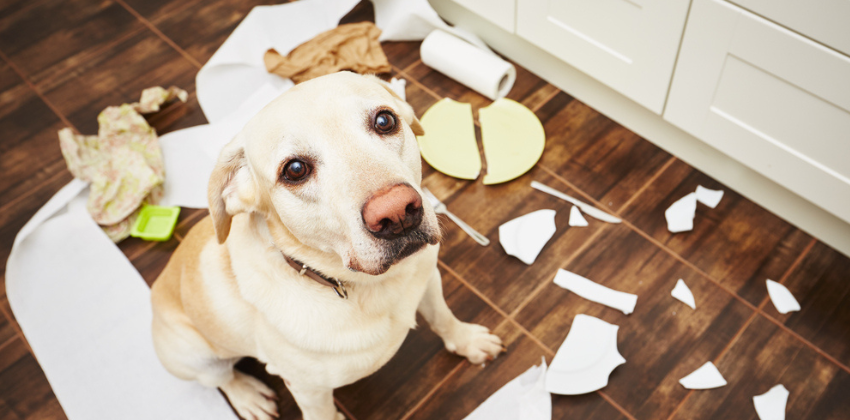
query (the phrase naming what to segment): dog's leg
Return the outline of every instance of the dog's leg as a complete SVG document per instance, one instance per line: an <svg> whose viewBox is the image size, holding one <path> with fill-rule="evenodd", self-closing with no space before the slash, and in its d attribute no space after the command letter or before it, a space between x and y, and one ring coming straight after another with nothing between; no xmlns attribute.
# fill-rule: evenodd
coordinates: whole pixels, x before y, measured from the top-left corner
<svg viewBox="0 0 850 420"><path fill-rule="evenodd" d="M303 416L303 420L345 420L345 416L338 412L334 404L332 388L311 386L303 384L293 383L285 380L285 384L291 393L301 411Z"/></svg>
<svg viewBox="0 0 850 420"><path fill-rule="evenodd" d="M195 380L207 387L220 388L225 394L238 415L244 419L271 420L277 416L276 394L264 384L252 376L236 371L233 367L239 358L222 358L217 355L202 336L192 325L172 317L167 323L155 312L153 326L153 339L156 352L165 368L174 375L185 380Z"/></svg>
<svg viewBox="0 0 850 420"><path fill-rule="evenodd" d="M494 359L504 349L500 338L490 333L488 328L480 325L462 322L455 317L449 308L444 297L439 269L435 268L418 309L430 326L443 340L446 348L450 351L465 357L473 364L481 364L488 360Z"/></svg>

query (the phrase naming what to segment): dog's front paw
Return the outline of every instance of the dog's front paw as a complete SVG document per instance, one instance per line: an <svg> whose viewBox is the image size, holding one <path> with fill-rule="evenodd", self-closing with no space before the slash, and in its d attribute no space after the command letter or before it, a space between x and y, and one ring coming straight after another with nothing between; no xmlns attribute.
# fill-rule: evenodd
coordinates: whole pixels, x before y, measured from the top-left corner
<svg viewBox="0 0 850 420"><path fill-rule="evenodd" d="M459 323L454 329L450 338L445 340L446 347L449 351L465 357L473 364L482 364L487 361L495 359L501 352L505 351L502 341L499 337L490 333L489 329L481 325L466 323Z"/></svg>
<svg viewBox="0 0 850 420"><path fill-rule="evenodd" d="M271 420L278 417L277 405L275 401L277 397L273 391L257 379L253 377L234 370L234 378L228 383L221 387L237 414L244 419Z"/></svg>

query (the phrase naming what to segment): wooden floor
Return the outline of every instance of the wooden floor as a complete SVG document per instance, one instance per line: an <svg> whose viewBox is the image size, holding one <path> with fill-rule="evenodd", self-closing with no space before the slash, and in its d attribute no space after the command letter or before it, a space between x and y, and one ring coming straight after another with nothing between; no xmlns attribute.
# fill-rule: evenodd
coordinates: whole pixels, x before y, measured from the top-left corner
<svg viewBox="0 0 850 420"><path fill-rule="evenodd" d="M338 407L352 419L460 419L508 381L545 357L549 362L564 339L576 314L587 313L620 326L619 349L628 362L614 371L606 388L584 396L553 396L555 419L756 419L751 398L782 382L790 391L788 419L850 419L850 260L520 67L517 82L509 96L534 110L546 128L547 146L539 165L518 180L495 187L446 177L426 166L424 182L454 213L489 237L493 244L482 248L446 219L440 263L448 303L461 320L479 322L495 330L508 343L508 352L482 370L443 350L440 340L425 327L411 332L398 354L380 372L335 392ZM160 134L206 122L194 94L194 75L252 7L264 0L6 0L0 4L0 259L3 273L14 235L41 205L71 178L59 150L56 131L68 125L85 134L97 132L96 115L106 106L137 100L143 87L176 85L191 92L189 103L170 106L150 119ZM65 416L12 316L0 278L0 419L59 419ZM385 43L394 74L408 80L407 96L419 115L443 96L473 104L474 110L491 102L427 67L419 60L418 43ZM505 254L498 243L497 227L507 220L541 208L557 209L557 232L531 267ZM551 283L557 268L565 268L610 287L640 295L635 313L629 315L583 300ZM183 236L207 211L183 210L175 238L162 244L128 239L119 245L147 281L152 283ZM727 190L716 210L698 206L694 231L672 235L665 229L664 209L699 185ZM616 225L589 219L590 227L568 228L569 204L530 189L530 180L539 180L618 215L625 221ZM688 391L676 381L709 360L714 362L730 384L713 391ZM766 295L765 280L769 278L787 285L804 309L788 315L778 314ZM282 419L299 419L298 410L279 379L259 375L280 392ZM669 296L678 278L683 278L697 296L696 312ZM370 19L371 6L365 5L346 20ZM239 365L249 372L263 372L255 361L247 360Z"/></svg>

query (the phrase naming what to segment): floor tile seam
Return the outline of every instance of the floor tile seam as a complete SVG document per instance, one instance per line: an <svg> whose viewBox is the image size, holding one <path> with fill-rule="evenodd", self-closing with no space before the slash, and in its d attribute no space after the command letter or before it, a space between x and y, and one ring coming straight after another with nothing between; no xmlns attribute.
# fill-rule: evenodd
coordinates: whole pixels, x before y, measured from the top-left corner
<svg viewBox="0 0 850 420"><path fill-rule="evenodd" d="M617 213L621 214L641 195L647 190L649 186L657 180L674 162L678 160L676 157L671 155L671 156L650 178L647 182L638 189L623 205L618 208Z"/></svg>
<svg viewBox="0 0 850 420"><path fill-rule="evenodd" d="M790 276L799 266L802 262L808 255L818 241L813 236L809 243L791 265L780 278L777 282L783 284Z"/></svg>
<svg viewBox="0 0 850 420"><path fill-rule="evenodd" d="M0 205L0 212L6 211L16 205L21 200L28 197L36 192L37 192L37 187L54 180L55 177L65 174L67 170L67 165L65 167L44 179L42 183L32 188L27 189L22 193L8 201ZM64 163L64 157L58 156L56 159L48 162L42 166L44 168L62 162ZM57 137L57 143L58 141L58 135Z"/></svg>
<svg viewBox="0 0 850 420"><path fill-rule="evenodd" d="M407 420L426 404L436 393L441 388L453 377L460 371L465 364L463 361L459 361L455 367L447 374L433 387L410 409L401 417L401 420Z"/></svg>
<svg viewBox="0 0 850 420"><path fill-rule="evenodd" d="M712 361L716 365L720 362L723 357L727 354L743 334L745 331L752 323L758 315L758 310L754 310L750 316L742 325L720 352L717 355Z"/></svg>
<svg viewBox="0 0 850 420"><path fill-rule="evenodd" d="M694 390L690 389L683 399L682 399L676 407L667 418L667 420L672 420L679 411L685 404L688 399L694 394Z"/></svg>
<svg viewBox="0 0 850 420"><path fill-rule="evenodd" d="M155 25L164 21L170 17L178 14L202 2L199 0L190 0L188 1L181 2L182 4L173 10L168 13L152 18L145 17L148 21Z"/></svg>
<svg viewBox="0 0 850 420"><path fill-rule="evenodd" d="M451 267L443 261L438 259L438 265L442 267L453 276L474 294L504 318L510 318L507 312L503 310L479 290L473 286Z"/></svg>
<svg viewBox="0 0 850 420"><path fill-rule="evenodd" d="M102 53L110 49L143 32L147 29L142 23L136 28L132 29L102 45L90 51L85 51L83 57L77 57L84 61L90 61ZM61 73L57 74L51 75L33 84L44 91L49 91L57 86L62 77L66 73Z"/></svg>
<svg viewBox="0 0 850 420"><path fill-rule="evenodd" d="M601 226L589 237L572 253L568 257L559 267L560 268L565 269L579 256L608 228L608 224ZM528 296L521 301L517 308L509 313L509 317L513 318L519 314L541 291L553 281L548 277L537 286L532 291Z"/></svg>
<svg viewBox="0 0 850 420"><path fill-rule="evenodd" d="M66 126L71 128L79 134L79 131L68 119L44 94L21 70L4 52L0 51L0 59L6 62L9 67L15 72L42 101Z"/></svg>
<svg viewBox="0 0 850 420"><path fill-rule="evenodd" d="M757 312L770 322L774 324L811 349L841 369L850 374L850 367L849 367L824 351L817 346L770 315L761 310Z"/></svg>
<svg viewBox="0 0 850 420"><path fill-rule="evenodd" d="M129 12L135 16L145 26L178 53L191 64L199 70L203 65L195 58L163 33L152 23L130 6L123 0L112 0L124 7Z"/></svg>
<svg viewBox="0 0 850 420"><path fill-rule="evenodd" d="M158 242L151 241L144 244L142 248L129 255L127 255L127 259L132 262L146 253L156 246Z"/></svg>
<svg viewBox="0 0 850 420"><path fill-rule="evenodd" d="M431 96L438 100L444 99L439 95L435 92L423 84L421 82L404 71L393 65L392 67L398 74L406 79L411 81L411 82Z"/></svg>
<svg viewBox="0 0 850 420"><path fill-rule="evenodd" d="M549 85L555 87L555 90L544 98L543 100L532 108L529 109L534 113L538 112L541 108L547 104L556 96L560 93L562 93L562 91L553 85L546 83Z"/></svg>
<svg viewBox="0 0 850 420"><path fill-rule="evenodd" d="M0 352L2 352L7 346L11 345L14 341L20 339L18 338L17 334L9 338L4 342L0 344ZM10 324L11 326L11 320L7 320ZM5 313L4 316L5 318Z"/></svg>
<svg viewBox="0 0 850 420"><path fill-rule="evenodd" d="M740 296L738 294L697 266L647 233L637 227L621 215L616 211L609 211L622 220L622 224L652 243L677 260L707 279L745 305L754 311L757 307ZM605 208L601 203L579 188L550 169L541 165L541 168L576 192L599 208Z"/></svg>
<svg viewBox="0 0 850 420"><path fill-rule="evenodd" d="M630 420L637 420L634 416L618 403L610 396L606 394L600 389L595 392L602 397L605 401L611 405L618 411L625 416Z"/></svg>
<svg viewBox="0 0 850 420"><path fill-rule="evenodd" d="M411 64L410 64L403 69L400 70L402 71L409 74L408 72L413 68L419 64L422 63L421 58L419 58L414 62ZM394 64L393 67L395 67Z"/></svg>
<svg viewBox="0 0 850 420"><path fill-rule="evenodd" d="M334 396L333 399L338 408L340 408L342 412L345 416L347 420L357 420L356 417L352 414L350 410L343 405L341 401Z"/></svg>

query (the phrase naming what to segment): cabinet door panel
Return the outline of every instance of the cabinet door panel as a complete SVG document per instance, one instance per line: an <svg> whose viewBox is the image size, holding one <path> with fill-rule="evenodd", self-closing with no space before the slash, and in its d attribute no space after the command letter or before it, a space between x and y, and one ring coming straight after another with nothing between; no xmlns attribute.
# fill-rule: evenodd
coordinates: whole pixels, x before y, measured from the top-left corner
<svg viewBox="0 0 850 420"><path fill-rule="evenodd" d="M846 221L850 221L850 58L744 10L720 0L694 0L664 116L669 121Z"/></svg>
<svg viewBox="0 0 850 420"><path fill-rule="evenodd" d="M689 4L686 0L517 0L517 34L660 115L663 108Z"/></svg>

